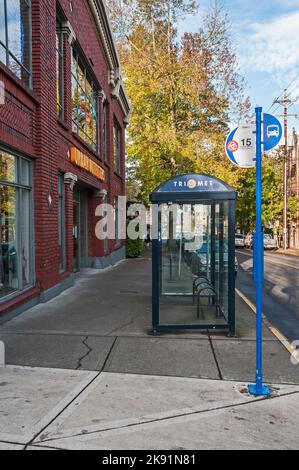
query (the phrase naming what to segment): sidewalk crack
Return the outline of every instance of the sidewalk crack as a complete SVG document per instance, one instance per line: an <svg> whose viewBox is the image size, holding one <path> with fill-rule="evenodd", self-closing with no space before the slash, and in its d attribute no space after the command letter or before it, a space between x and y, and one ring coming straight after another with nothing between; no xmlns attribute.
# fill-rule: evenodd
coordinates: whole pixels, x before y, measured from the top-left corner
<svg viewBox="0 0 299 470"><path fill-rule="evenodd" d="M124 328L134 324L135 320L140 316L140 313L137 314L137 315L133 317L126 323L115 328L109 332L108 332L106 336L110 336L114 333L120 330L123 330Z"/></svg>
<svg viewBox="0 0 299 470"><path fill-rule="evenodd" d="M85 358L86 360L86 356L87 358L93 350L87 343L89 336L86 336L82 342L83 345L87 348L87 352L81 357L78 360L78 361L77 365L76 370L78 370L82 367L82 363Z"/></svg>
<svg viewBox="0 0 299 470"><path fill-rule="evenodd" d="M210 345L215 362L217 369L220 381L221 380L223 380L222 372L221 371L216 354L213 343L209 332L208 331L208 336L210 344Z"/></svg>
<svg viewBox="0 0 299 470"><path fill-rule="evenodd" d="M150 424L165 422L170 422L181 418L185 418L199 416L203 414L225 410L244 407L250 405L250 406L257 403L261 403L265 402L269 400L274 400L283 397L295 395L299 394L298 390L290 392L284 393L278 396L268 397L261 397L253 398L245 402L228 404L228 405L217 406L213 408L186 412L159 418L150 418L143 421L114 426L109 427L97 430L89 431L84 432L84 434L80 433L75 433L68 436L58 437L51 437L38 442L39 445L49 442L54 441L62 441L67 439L85 436L90 436L95 435L100 433L104 433L112 431L118 431L124 429L132 428L142 426L146 426Z"/></svg>
<svg viewBox="0 0 299 470"><path fill-rule="evenodd" d="M101 368L100 372L104 372L105 370L105 368L111 355L113 349L115 345L118 338L119 337L115 337L115 338L106 357L106 358Z"/></svg>
<svg viewBox="0 0 299 470"><path fill-rule="evenodd" d="M95 382L101 374L101 372L99 372L96 376L91 379L89 383L86 384L82 390L80 390L76 396L72 398L70 402L66 404L66 406L61 410L57 413L57 415L52 418L43 428L36 432L36 433L25 446L24 450L28 450L26 449L33 444L38 443L40 442L36 442L36 439L43 434L43 432L62 414L63 414L66 409L82 394L83 394L86 389Z"/></svg>

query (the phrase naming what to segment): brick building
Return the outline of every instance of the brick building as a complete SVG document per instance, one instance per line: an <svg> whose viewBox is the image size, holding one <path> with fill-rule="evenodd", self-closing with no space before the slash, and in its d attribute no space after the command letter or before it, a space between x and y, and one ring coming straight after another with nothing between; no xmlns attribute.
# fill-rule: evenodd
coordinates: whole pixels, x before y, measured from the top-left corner
<svg viewBox="0 0 299 470"><path fill-rule="evenodd" d="M125 132L130 106L123 87L119 61L111 31L107 9L103 0L1 0L0 5L0 80L3 97L0 106L0 314L15 314L41 301L46 301L73 284L73 272L85 267L100 268L118 261L124 256L124 243L117 238L100 240L96 238L95 227L97 222L96 207L105 201L115 205L117 215L117 196L125 195Z"/></svg>

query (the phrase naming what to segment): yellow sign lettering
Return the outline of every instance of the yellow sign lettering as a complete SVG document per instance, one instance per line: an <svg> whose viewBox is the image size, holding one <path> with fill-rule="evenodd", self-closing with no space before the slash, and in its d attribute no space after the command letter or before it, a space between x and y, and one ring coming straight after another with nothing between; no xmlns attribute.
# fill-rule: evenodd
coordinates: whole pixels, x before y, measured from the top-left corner
<svg viewBox="0 0 299 470"><path fill-rule="evenodd" d="M78 149L75 147L71 147L70 152L70 157L71 163L77 166L78 167L83 169L102 181L105 181L105 170L98 165L90 158Z"/></svg>

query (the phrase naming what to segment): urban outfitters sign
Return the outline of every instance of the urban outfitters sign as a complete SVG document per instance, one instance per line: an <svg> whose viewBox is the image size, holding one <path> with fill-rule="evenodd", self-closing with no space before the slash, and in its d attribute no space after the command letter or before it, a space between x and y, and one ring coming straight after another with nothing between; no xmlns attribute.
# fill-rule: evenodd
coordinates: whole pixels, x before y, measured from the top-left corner
<svg viewBox="0 0 299 470"><path fill-rule="evenodd" d="M70 152L70 160L72 164L76 165L76 166L85 170L97 178L102 181L105 181L105 171L91 159L86 155L78 149L75 147L71 147Z"/></svg>

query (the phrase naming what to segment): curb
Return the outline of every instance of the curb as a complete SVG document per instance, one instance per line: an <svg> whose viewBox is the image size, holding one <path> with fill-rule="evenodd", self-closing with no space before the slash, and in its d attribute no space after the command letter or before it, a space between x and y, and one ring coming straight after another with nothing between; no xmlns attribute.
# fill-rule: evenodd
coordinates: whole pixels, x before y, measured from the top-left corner
<svg viewBox="0 0 299 470"><path fill-rule="evenodd" d="M298 258L299 256L299 250L296 251L298 252L290 251L292 252L287 251L289 250L283 251L278 250L274 252L279 255L286 255L296 257Z"/></svg>
<svg viewBox="0 0 299 470"><path fill-rule="evenodd" d="M3 341L0 341L0 366L5 366L5 345Z"/></svg>
<svg viewBox="0 0 299 470"><path fill-rule="evenodd" d="M265 325L276 338L285 348L289 352L291 356L295 356L296 355L298 351L277 328L272 326L267 319L264 313L262 315L263 322ZM238 289L236 288L235 290L237 294L250 308L256 316L256 308L254 304Z"/></svg>

